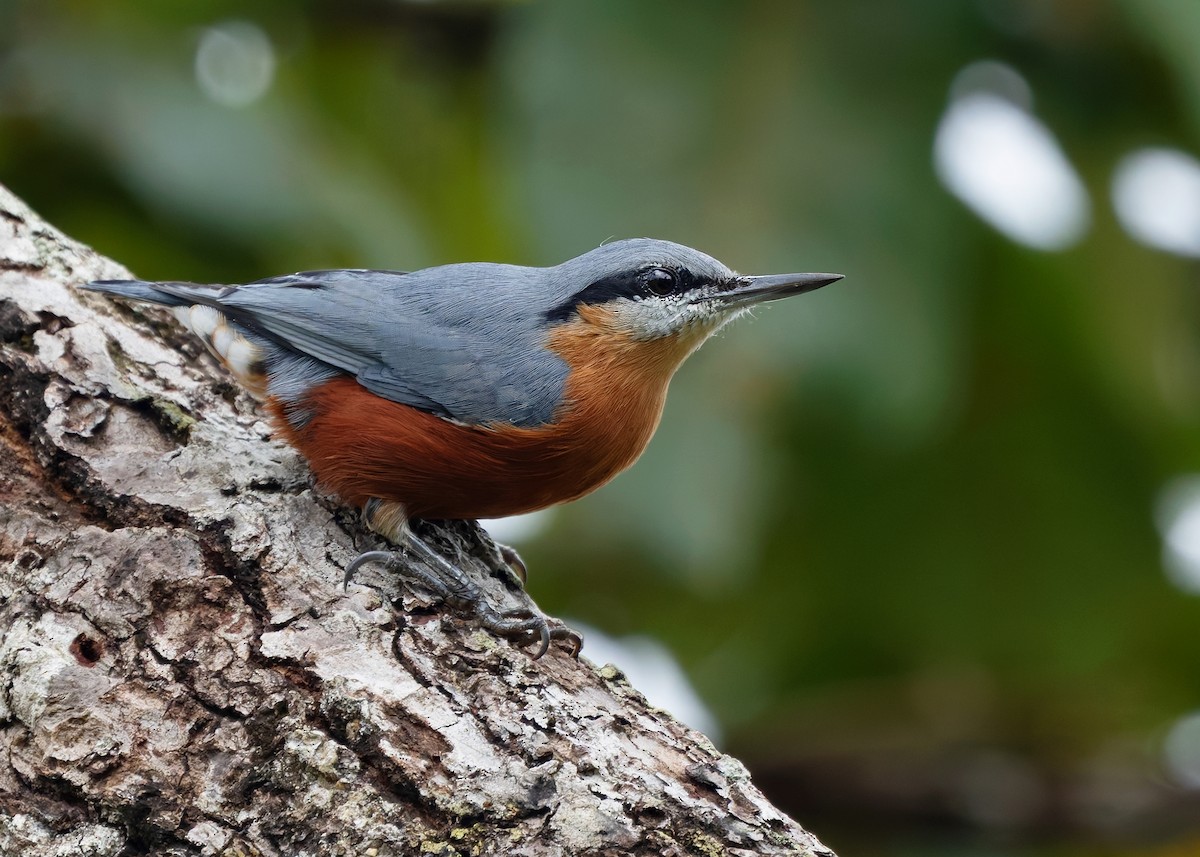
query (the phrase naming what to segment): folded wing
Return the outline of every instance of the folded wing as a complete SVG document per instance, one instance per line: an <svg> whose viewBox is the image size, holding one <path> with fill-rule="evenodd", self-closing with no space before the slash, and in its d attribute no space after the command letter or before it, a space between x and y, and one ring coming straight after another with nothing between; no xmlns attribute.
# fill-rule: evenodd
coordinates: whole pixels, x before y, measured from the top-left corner
<svg viewBox="0 0 1200 857"><path fill-rule="evenodd" d="M504 423L531 427L549 422L560 401L567 373L567 365L541 345L541 333L511 301L529 290L529 283L507 281L534 269L479 265L449 266L461 270L463 282L447 283L445 267L434 282L420 273L356 270L307 272L229 287L173 283L153 284L153 289L177 301L213 306L248 333L292 354L299 354L349 374L375 394L466 424Z"/></svg>

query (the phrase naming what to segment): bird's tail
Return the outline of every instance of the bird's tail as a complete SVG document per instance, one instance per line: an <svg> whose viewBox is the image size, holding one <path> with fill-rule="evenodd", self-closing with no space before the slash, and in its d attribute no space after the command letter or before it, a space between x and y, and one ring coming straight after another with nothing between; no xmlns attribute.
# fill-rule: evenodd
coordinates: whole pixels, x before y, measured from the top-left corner
<svg viewBox="0 0 1200 857"><path fill-rule="evenodd" d="M174 316L191 332L200 338L204 345L254 393L264 395L268 387L264 367L264 343L251 337L246 330L229 321L219 305L213 303L206 293L214 293L225 287L208 287L185 283L165 282L160 283L136 280L91 281L79 288L105 293L128 299L147 302L172 308Z"/></svg>
<svg viewBox="0 0 1200 857"><path fill-rule="evenodd" d="M160 284L139 280L107 280L103 281L93 281L79 287L85 290L107 293L130 299L153 303L171 307L187 306L194 302L163 292L156 287Z"/></svg>

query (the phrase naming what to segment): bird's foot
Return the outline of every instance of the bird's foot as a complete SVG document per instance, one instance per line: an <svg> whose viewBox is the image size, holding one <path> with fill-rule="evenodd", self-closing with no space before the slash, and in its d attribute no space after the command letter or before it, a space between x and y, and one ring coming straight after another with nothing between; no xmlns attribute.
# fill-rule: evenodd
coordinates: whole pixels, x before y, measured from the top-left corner
<svg viewBox="0 0 1200 857"><path fill-rule="evenodd" d="M583 636L557 620L535 611L526 609L509 610L498 613L484 600L473 605L481 626L498 635L510 640L515 644L522 647L537 642L539 647L534 655L534 661L540 658L548 651L551 641L566 640L572 658L578 658L583 644Z"/></svg>
<svg viewBox="0 0 1200 857"><path fill-rule="evenodd" d="M350 563L346 570L344 585L348 585L360 567L371 562L382 562L430 590L452 608L472 613L483 628L520 646L539 643L534 659L539 659L547 652L552 641L563 640L568 642L573 657L577 657L583 642L580 634L532 609L500 611L493 606L481 588L460 569L441 556L415 535L410 535L406 542L426 563L426 567L404 562L402 554L388 551L371 551L363 553Z"/></svg>

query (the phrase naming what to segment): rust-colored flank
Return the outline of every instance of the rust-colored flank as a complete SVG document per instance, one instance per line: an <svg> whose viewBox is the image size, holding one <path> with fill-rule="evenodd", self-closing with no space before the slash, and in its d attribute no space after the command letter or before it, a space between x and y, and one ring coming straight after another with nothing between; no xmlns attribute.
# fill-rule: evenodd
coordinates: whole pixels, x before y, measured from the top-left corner
<svg viewBox="0 0 1200 857"><path fill-rule="evenodd" d="M604 484L638 458L658 424L669 380L680 363L702 340L705 334L638 341L620 329L617 316L608 309L584 305L576 319L552 329L547 344L571 366L563 402L550 425L525 429L505 424L465 426L374 395L347 376L335 378L315 388L307 400L314 416L299 431L288 424L281 403L271 399L270 407L283 434L305 455L322 485L350 503L361 505L372 497L401 502L411 517L439 519L497 517L527 512L577 498Z"/></svg>

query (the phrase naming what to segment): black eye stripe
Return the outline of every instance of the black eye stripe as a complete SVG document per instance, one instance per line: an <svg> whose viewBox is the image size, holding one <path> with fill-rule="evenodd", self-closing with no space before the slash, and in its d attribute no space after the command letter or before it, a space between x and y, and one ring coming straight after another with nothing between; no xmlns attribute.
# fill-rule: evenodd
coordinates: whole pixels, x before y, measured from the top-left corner
<svg viewBox="0 0 1200 857"><path fill-rule="evenodd" d="M546 313L547 322L560 322L568 320L580 304L592 305L605 303L612 300L622 298L636 299L682 293L696 286L696 278L687 270L658 265L619 273L593 282L570 298ZM672 285L664 290L665 278L672 278Z"/></svg>

